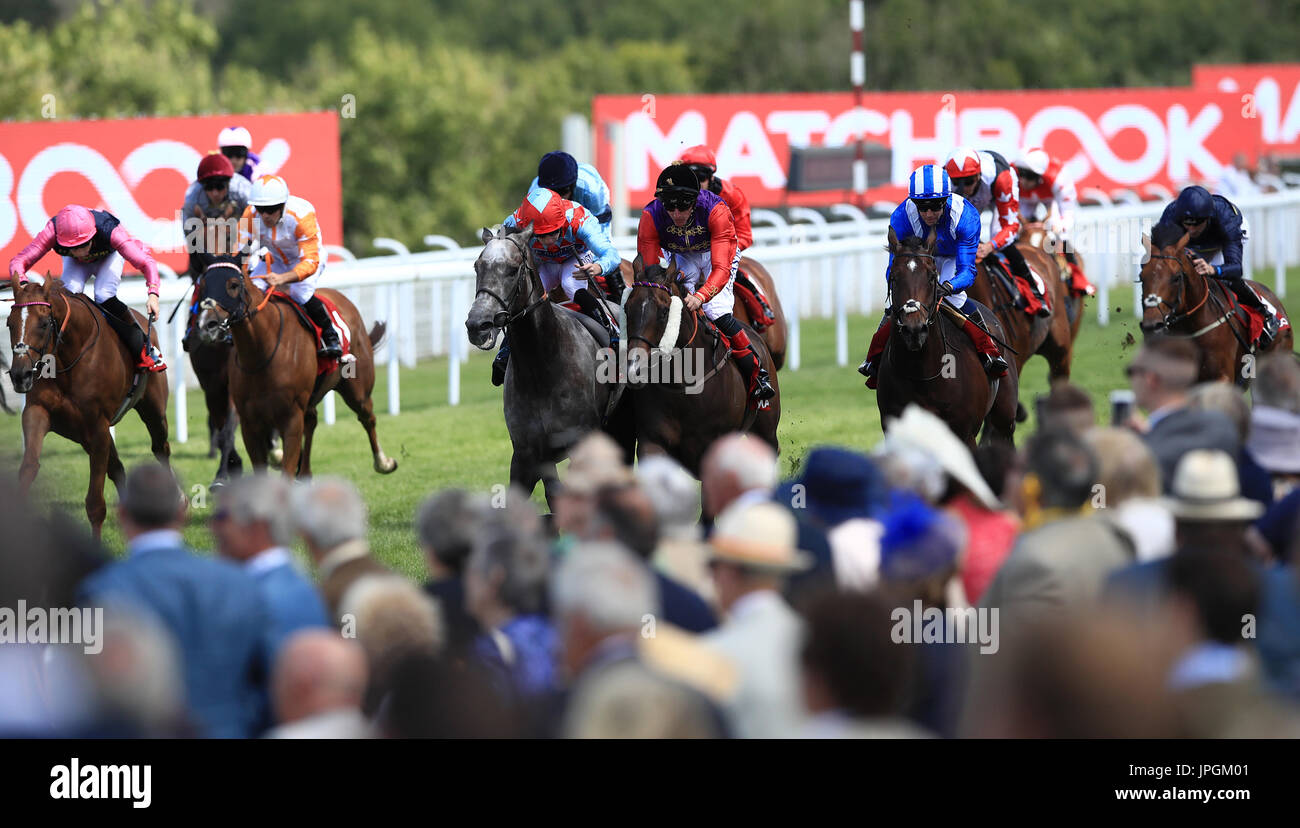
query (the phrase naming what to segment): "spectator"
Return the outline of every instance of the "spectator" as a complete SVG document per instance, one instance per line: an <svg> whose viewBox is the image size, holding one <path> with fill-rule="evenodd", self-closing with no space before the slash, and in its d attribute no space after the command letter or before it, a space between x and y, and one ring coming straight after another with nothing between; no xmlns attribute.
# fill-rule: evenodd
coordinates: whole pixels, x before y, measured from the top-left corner
<svg viewBox="0 0 1300 828"><path fill-rule="evenodd" d="M445 635L438 606L427 594L399 575L364 575L356 579L341 598L340 609L344 636L358 640L364 650L368 665L369 684L361 709L369 716L374 716L380 702L391 688L393 671L398 663L411 654L439 655L445 647Z"/></svg>
<svg viewBox="0 0 1300 828"><path fill-rule="evenodd" d="M1187 340L1156 336L1147 340L1127 370L1138 406L1150 414L1144 426L1136 416L1134 422L1144 434L1144 439L1157 458L1165 493L1169 491L1179 459L1187 452L1196 449L1219 449L1235 457L1239 448L1237 433L1229 418L1217 411L1195 410L1188 407L1188 394L1196 380L1200 358L1195 346Z"/></svg>
<svg viewBox="0 0 1300 828"><path fill-rule="evenodd" d="M467 493L459 489L449 489L433 495L424 501L417 511L415 525L417 538L430 576L424 590L439 603L446 626L449 650L453 653L466 653L482 630L465 608L464 569L471 552L473 542L489 513L490 505L486 497Z"/></svg>
<svg viewBox="0 0 1300 828"><path fill-rule="evenodd" d="M290 507L290 484L278 475L257 474L238 478L223 489L219 507L212 515L211 526L220 556L240 566L257 581L261 588L271 616L271 637L273 653L290 634L302 629L330 626L325 608L314 586L295 567L291 548L294 532Z"/></svg>
<svg viewBox="0 0 1300 828"><path fill-rule="evenodd" d="M779 593L788 574L808 567L810 559L796 548L797 531L793 517L785 509L774 503L735 504L719 515L710 541L713 573L720 602L728 617L723 625L704 639L707 645L733 661L739 669L739 687L729 710L737 735L747 738L788 738L798 734L804 713L798 687L798 653L804 624Z"/></svg>
<svg viewBox="0 0 1300 828"><path fill-rule="evenodd" d="M203 736L247 738L260 734L268 718L267 681L271 662L270 645L271 617L261 588L253 578L231 564L194 555L186 547L178 529L184 525L187 505L171 469L154 463L135 467L127 477L117 513L126 539L126 557L90 575L82 584L83 600L89 604L110 604L117 602L153 613L174 638L183 659L187 704Z"/></svg>
<svg viewBox="0 0 1300 828"><path fill-rule="evenodd" d="M1271 688L1294 704L1300 702L1300 564L1293 556L1287 564L1266 569L1260 575L1262 592L1258 631L1258 648L1266 680Z"/></svg>
<svg viewBox="0 0 1300 828"><path fill-rule="evenodd" d="M1195 386L1189 396L1189 407L1196 410L1219 411L1229 418L1236 429L1241 447L1235 456L1240 490L1243 496L1256 500L1268 507L1274 500L1272 482L1268 472L1257 463L1249 447L1251 420L1251 410L1240 390L1229 382L1208 382Z"/></svg>
<svg viewBox="0 0 1300 828"><path fill-rule="evenodd" d="M514 720L494 691L486 676L476 668L451 665L445 660L422 651L404 656L393 668L389 690L376 717L376 727L385 737L405 739L420 738L447 739L508 738L519 735L514 726Z"/></svg>
<svg viewBox="0 0 1300 828"><path fill-rule="evenodd" d="M1135 549L1136 561L1140 563L1167 557L1174 549L1174 520L1166 504L1160 500L1161 490L1160 473L1154 455L1144 442L1131 430L1118 427L1091 428L1082 438L1098 459L1098 482L1104 499L1094 505L1107 510L1110 520L1126 532Z"/></svg>
<svg viewBox="0 0 1300 828"><path fill-rule="evenodd" d="M1099 595L1107 573L1133 561L1134 553L1126 534L1100 515L1084 511L1093 496L1098 464L1095 454L1071 432L1058 429L1037 432L1026 445L1027 469L1022 485L1025 508L1023 532L982 598L981 606L1001 608L1002 623L1010 628L1045 611L1090 603Z"/></svg>
<svg viewBox="0 0 1300 828"><path fill-rule="evenodd" d="M926 738L930 735L901 716L907 703L914 649L896 645L891 637L893 603L875 593L850 593L826 592L807 611L807 635L801 649L803 699L810 716L802 733L805 738Z"/></svg>
<svg viewBox="0 0 1300 828"><path fill-rule="evenodd" d="M635 477L625 463L622 449L607 435L601 432L592 432L578 442L570 452L570 463L554 501L555 527L561 538L561 547L572 544L587 534L588 524L594 510L594 494L604 485L618 486L635 483Z"/></svg>
<svg viewBox="0 0 1300 828"><path fill-rule="evenodd" d="M298 486L291 498L296 528L303 538L309 554L317 568L321 593L332 621L339 623L341 598L354 582L366 575L392 575L392 571L372 557L366 539L368 527L367 508L354 484L339 478L318 478Z"/></svg>
<svg viewBox="0 0 1300 828"><path fill-rule="evenodd" d="M375 734L360 710L367 683L366 655L356 641L343 639L333 630L301 630L289 638L278 656L272 678L272 693L278 726L267 732L267 738L318 739L346 739L369 738Z"/></svg>
<svg viewBox="0 0 1300 828"><path fill-rule="evenodd" d="M1261 466L1271 475L1274 495L1278 499L1285 497L1300 481L1300 366L1292 353L1277 353L1259 357L1256 379L1251 392L1254 400L1248 449Z"/></svg>
<svg viewBox="0 0 1300 828"><path fill-rule="evenodd" d="M657 569L698 594L711 606L717 602L707 567L707 547L703 542L699 519L701 515L701 486L684 467L666 455L654 455L638 461L634 471L641 489L651 501L658 526L659 541L652 558L652 563Z"/></svg>
<svg viewBox="0 0 1300 828"><path fill-rule="evenodd" d="M1038 429L1061 427L1081 436L1095 425L1095 413L1091 397L1081 388L1066 381L1054 383L1047 395L1039 398L1039 416Z"/></svg>
<svg viewBox="0 0 1300 828"><path fill-rule="evenodd" d="M135 610L127 606L118 606L105 613L102 634L102 651L83 660L95 685L99 721L92 733L77 734L94 738L158 738L191 737L197 735L186 711L186 695L182 666L184 655L178 651L175 639L150 613Z"/></svg>
<svg viewBox="0 0 1300 828"><path fill-rule="evenodd" d="M1217 192L1230 198L1259 194L1260 189L1254 180L1254 174L1245 153L1239 152L1234 155L1232 164L1223 168L1217 187Z"/></svg>

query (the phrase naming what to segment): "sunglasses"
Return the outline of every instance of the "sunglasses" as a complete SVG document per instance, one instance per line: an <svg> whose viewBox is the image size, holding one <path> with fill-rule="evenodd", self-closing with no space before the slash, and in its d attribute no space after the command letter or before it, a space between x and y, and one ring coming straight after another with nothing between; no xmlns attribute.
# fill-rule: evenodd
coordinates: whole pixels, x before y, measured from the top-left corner
<svg viewBox="0 0 1300 828"><path fill-rule="evenodd" d="M665 199L663 202L666 209L675 212L681 212L690 210L695 204L696 200L692 198L681 197L683 198L675 198Z"/></svg>
<svg viewBox="0 0 1300 828"><path fill-rule="evenodd" d="M221 151L223 155L230 159L241 158L247 158L248 153L246 149L241 149L223 148Z"/></svg>
<svg viewBox="0 0 1300 828"><path fill-rule="evenodd" d="M944 207L946 199L942 198L934 199L914 199L913 202L919 212L940 212Z"/></svg>
<svg viewBox="0 0 1300 828"><path fill-rule="evenodd" d="M213 179L207 179L203 184L203 189L206 191L216 191L228 188L230 179L228 178L215 178Z"/></svg>
<svg viewBox="0 0 1300 828"><path fill-rule="evenodd" d="M978 181L978 176L969 176L971 177L953 178L952 177L951 182L953 186L962 189L966 189L975 186Z"/></svg>
<svg viewBox="0 0 1300 828"><path fill-rule="evenodd" d="M1186 227L1199 225L1209 220L1205 217L1186 217L1181 222L1182 226Z"/></svg>
<svg viewBox="0 0 1300 828"><path fill-rule="evenodd" d="M256 212L262 215L267 215L275 213L279 211L283 208L283 205L276 205L272 206L256 206L255 208Z"/></svg>

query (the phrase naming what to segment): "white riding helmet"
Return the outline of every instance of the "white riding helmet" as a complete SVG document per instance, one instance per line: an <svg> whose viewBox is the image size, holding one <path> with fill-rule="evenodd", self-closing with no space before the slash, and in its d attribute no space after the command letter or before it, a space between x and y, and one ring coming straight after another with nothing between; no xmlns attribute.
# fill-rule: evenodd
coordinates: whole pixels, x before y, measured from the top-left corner
<svg viewBox="0 0 1300 828"><path fill-rule="evenodd" d="M251 136L248 130L241 126L233 126L222 129L218 137L218 147L221 148L233 146L238 147L251 148L252 144Z"/></svg>
<svg viewBox="0 0 1300 828"><path fill-rule="evenodd" d="M1029 170L1041 177L1044 176L1050 163L1050 158L1047 152L1041 148L1025 148L1021 150L1014 164L1016 168Z"/></svg>
<svg viewBox="0 0 1300 828"><path fill-rule="evenodd" d="M262 175L253 184L248 204L255 207L264 206L274 206L284 204L289 196L289 190L284 179L276 175Z"/></svg>

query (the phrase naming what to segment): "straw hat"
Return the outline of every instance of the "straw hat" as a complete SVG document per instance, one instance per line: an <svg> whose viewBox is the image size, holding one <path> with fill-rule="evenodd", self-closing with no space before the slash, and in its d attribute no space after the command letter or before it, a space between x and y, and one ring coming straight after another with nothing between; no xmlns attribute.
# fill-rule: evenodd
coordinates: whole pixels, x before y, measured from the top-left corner
<svg viewBox="0 0 1300 828"><path fill-rule="evenodd" d="M778 573L794 572L811 568L812 557L797 549L797 527L794 516L781 505L771 502L741 503L727 508L717 517L709 543L712 561L723 561L752 569Z"/></svg>
<svg viewBox="0 0 1300 828"><path fill-rule="evenodd" d="M1250 521L1260 517L1265 507L1259 502L1239 496L1237 467L1231 456L1220 450L1193 450L1185 454L1178 463L1172 485L1173 496L1160 499L1177 519L1199 521Z"/></svg>

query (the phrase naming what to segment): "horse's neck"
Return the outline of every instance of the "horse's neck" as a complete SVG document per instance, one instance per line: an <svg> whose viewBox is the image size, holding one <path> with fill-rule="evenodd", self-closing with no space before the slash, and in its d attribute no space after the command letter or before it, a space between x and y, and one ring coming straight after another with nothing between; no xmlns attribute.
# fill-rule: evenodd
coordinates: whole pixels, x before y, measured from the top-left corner
<svg viewBox="0 0 1300 828"><path fill-rule="evenodd" d="M539 302L535 308L512 323L510 331L512 358L530 364L535 362L542 365L549 364L559 330L558 311L549 300ZM511 316L526 309L541 298L534 289L530 289L522 307L510 310Z"/></svg>
<svg viewBox="0 0 1300 828"><path fill-rule="evenodd" d="M271 300L259 311L253 312L242 320L230 326L233 343L243 365L252 365L254 360L263 359L275 347L282 323L281 316L285 310L277 307L278 302ZM254 308L263 301L264 294L254 301L250 295L250 306Z"/></svg>

